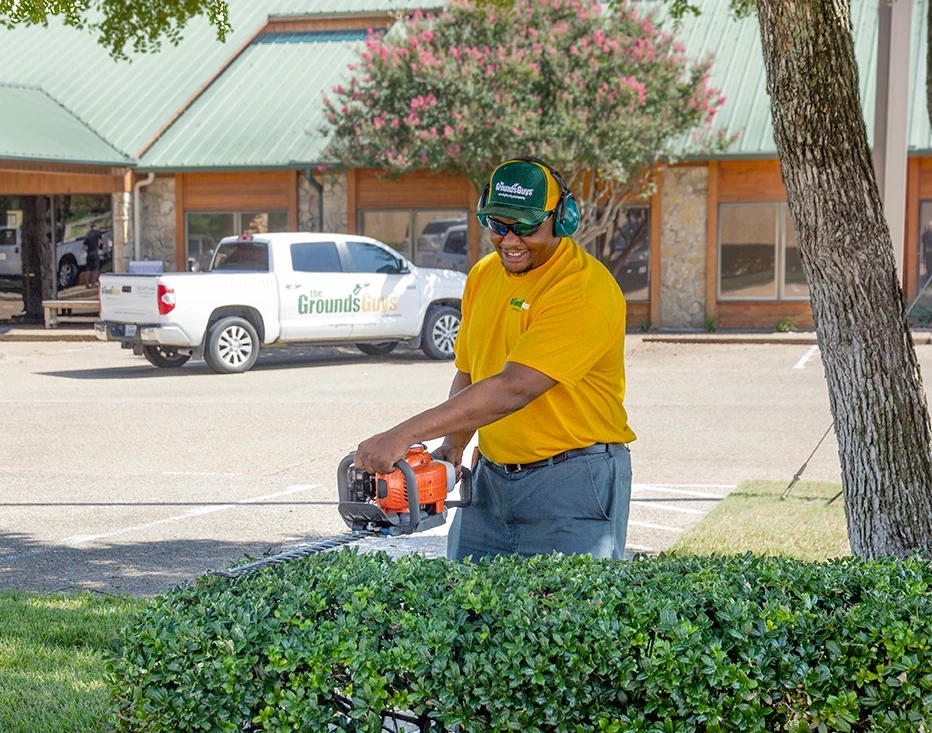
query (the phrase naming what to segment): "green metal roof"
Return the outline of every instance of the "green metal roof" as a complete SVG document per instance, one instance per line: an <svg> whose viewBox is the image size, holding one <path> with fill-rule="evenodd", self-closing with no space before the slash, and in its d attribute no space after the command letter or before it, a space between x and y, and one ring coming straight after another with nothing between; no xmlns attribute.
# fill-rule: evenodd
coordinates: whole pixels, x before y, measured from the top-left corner
<svg viewBox="0 0 932 733"><path fill-rule="evenodd" d="M90 34L68 28L53 20L48 27L0 28L0 81L33 87L25 97L34 100L44 96L60 115L66 108L85 135L95 133L123 155L135 156L171 119L184 103L197 97L181 117L164 132L139 163L142 168L155 169L300 167L320 161L324 142L318 131L323 111L319 93L340 80L360 43L357 35L290 33L274 38L259 35L211 85L206 84L234 54L271 17L398 11L441 7L445 0L228 0L233 31L224 45L216 41L213 28L201 17L190 22L178 47L166 43L160 53L134 56L132 62L114 62ZM714 53L711 82L727 98L713 125L717 129L740 134L724 157L776 157L757 18L733 20L726 0L701 0L702 16L684 18L676 29L667 22L693 59ZM925 17L929 0L915 0L908 142L911 154L932 154L932 135L926 111L925 84ZM868 135L872 138L877 39L877 7L871 0L851 0L852 21ZM59 150L74 160L74 135L59 127L49 129L39 149L32 141L32 154L55 160ZM16 121L4 120L0 127L0 149L27 148L28 138L15 138L9 127ZM639 7L665 10L666 6L654 0L640 0ZM97 158L114 161L113 150ZM32 123L16 134L32 134Z"/></svg>
<svg viewBox="0 0 932 733"><path fill-rule="evenodd" d="M757 16L736 21L730 14L728 0L702 0L702 16L684 18L678 29L670 21L664 22L684 44L690 57L696 59L714 53L710 84L721 90L727 101L714 119L713 129L738 134L738 138L725 155L696 157L776 157L766 79ZM932 136L926 111L925 72L926 37L925 22L928 0L917 0L914 4L911 46L910 103L908 142L910 154L932 153ZM859 70L860 92L869 140L872 144L877 64L878 12L876 3L859 0L851 0L852 30Z"/></svg>
<svg viewBox="0 0 932 733"><path fill-rule="evenodd" d="M321 162L325 139L319 131L325 113L320 94L348 76L347 64L355 60L365 34L357 34L356 43L325 33L297 33L257 40L231 66L153 146L140 160L140 170L287 168L304 167Z"/></svg>
<svg viewBox="0 0 932 733"><path fill-rule="evenodd" d="M133 163L96 134L81 121L38 87L4 84L0 83L0 107L4 112L0 117L0 159L32 160L115 166L127 166Z"/></svg>
<svg viewBox="0 0 932 733"><path fill-rule="evenodd" d="M192 19L183 31L183 39L177 47L165 42L160 52L152 54L130 54L131 62L113 61L91 34L68 27L53 17L47 26L18 26L12 29L0 28L0 82L39 86L122 153L134 156L249 38L264 25L269 16L291 16L411 10L442 5L442 0L228 0L230 19L233 29L225 43L220 43L206 18Z"/></svg>

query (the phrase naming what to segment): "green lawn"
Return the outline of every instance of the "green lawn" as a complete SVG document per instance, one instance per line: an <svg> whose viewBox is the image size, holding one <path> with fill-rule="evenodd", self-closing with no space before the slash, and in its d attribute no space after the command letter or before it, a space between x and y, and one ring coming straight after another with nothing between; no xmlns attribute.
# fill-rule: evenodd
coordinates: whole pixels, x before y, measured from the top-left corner
<svg viewBox="0 0 932 733"><path fill-rule="evenodd" d="M840 496L829 506L826 502L841 490L840 484L798 482L784 501L780 499L788 484L768 481L746 481L733 491L698 524L683 534L671 550L679 554L732 554L750 552L763 555L779 555L809 561L818 561L851 554L847 534L843 500Z"/></svg>
<svg viewBox="0 0 932 733"><path fill-rule="evenodd" d="M104 659L112 641L133 613L146 605L146 599L90 595L43 595L15 592L0 592L0 731L7 733L94 733L109 730L109 692L104 681Z"/></svg>

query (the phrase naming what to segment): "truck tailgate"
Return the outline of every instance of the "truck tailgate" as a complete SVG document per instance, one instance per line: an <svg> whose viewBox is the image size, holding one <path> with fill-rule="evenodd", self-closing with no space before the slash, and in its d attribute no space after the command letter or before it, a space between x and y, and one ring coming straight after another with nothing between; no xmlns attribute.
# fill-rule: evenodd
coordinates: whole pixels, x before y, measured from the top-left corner
<svg viewBox="0 0 932 733"><path fill-rule="evenodd" d="M157 294L158 288L158 276L141 274L105 274L100 277L100 315L102 321L122 323L154 323L159 321Z"/></svg>

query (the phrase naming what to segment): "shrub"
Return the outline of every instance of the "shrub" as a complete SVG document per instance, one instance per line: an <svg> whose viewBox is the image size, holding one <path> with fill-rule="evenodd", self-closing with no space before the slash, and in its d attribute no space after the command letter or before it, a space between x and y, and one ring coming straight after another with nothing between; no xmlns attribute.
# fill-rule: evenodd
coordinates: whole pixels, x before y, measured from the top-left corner
<svg viewBox="0 0 932 733"><path fill-rule="evenodd" d="M345 550L311 557L233 580L209 576L157 599L128 629L108 670L122 731L380 731L385 711L401 711L422 731L564 731L920 731L932 717L932 567L920 559L869 561L850 558L818 564L764 557L663 557L623 563L576 557L500 558L474 565L412 557L394 561L381 553L362 555Z"/></svg>

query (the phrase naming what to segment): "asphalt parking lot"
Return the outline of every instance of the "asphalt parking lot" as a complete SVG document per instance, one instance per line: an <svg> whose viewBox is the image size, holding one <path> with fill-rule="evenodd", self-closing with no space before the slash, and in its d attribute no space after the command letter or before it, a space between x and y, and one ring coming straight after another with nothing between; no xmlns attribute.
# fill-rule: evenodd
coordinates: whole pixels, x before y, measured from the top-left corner
<svg viewBox="0 0 932 733"><path fill-rule="evenodd" d="M0 342L0 541L0 587L49 591L85 588L103 592L156 593L206 572L346 530L336 511L335 466L364 438L444 399L453 373L452 364L427 360L419 351L400 349L389 357L369 358L351 348L293 348L263 352L256 369L242 375L215 375L202 363L190 363L178 371L159 370L115 345L92 342ZM659 343L632 336L627 343L630 422L639 436L632 449L635 482L627 549L656 553L669 545L743 479L790 480L831 424L819 351L808 343L762 344ZM804 479L839 482L837 446L831 433L808 463ZM443 529L417 540L374 540L366 545L439 554L443 552ZM930 346L916 346L925 366L932 362Z"/></svg>

